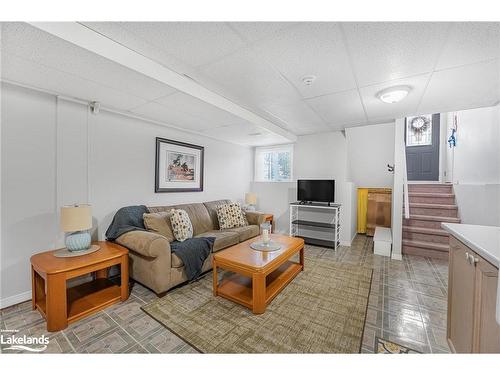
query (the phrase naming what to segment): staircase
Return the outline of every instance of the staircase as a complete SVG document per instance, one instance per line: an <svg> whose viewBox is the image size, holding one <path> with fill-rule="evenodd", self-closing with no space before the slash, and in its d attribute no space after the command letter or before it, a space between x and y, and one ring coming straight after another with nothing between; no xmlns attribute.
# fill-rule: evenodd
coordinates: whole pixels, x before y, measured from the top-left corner
<svg viewBox="0 0 500 375"><path fill-rule="evenodd" d="M408 184L409 197L410 219L403 218L403 231L402 250L403 254L415 255L446 259L448 258L449 244L449 240L448 233L441 228L441 223L446 222L459 223L458 208L455 202L452 184Z"/></svg>

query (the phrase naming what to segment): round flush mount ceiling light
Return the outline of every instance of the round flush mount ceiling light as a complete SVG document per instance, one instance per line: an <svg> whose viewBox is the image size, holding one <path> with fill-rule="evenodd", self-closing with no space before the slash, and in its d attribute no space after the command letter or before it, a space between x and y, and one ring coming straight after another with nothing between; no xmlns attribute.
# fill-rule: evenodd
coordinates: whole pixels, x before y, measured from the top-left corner
<svg viewBox="0 0 500 375"><path fill-rule="evenodd" d="M303 84L307 86L308 86L312 85L315 80L316 80L316 76L312 75L307 75L309 76L304 76L302 79Z"/></svg>
<svg viewBox="0 0 500 375"><path fill-rule="evenodd" d="M379 92L378 92L376 96L382 101L389 104L398 102L405 98L407 96L411 89L409 86L395 86L383 90Z"/></svg>

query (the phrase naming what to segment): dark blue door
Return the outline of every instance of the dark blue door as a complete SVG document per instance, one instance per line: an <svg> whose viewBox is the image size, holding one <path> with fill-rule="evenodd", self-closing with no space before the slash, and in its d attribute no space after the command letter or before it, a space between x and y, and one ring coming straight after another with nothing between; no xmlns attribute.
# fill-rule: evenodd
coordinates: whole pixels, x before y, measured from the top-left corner
<svg viewBox="0 0 500 375"><path fill-rule="evenodd" d="M439 181L439 154L440 132L440 114L434 114L432 115L426 115L407 117L405 125L406 154L407 160L407 172L409 181Z"/></svg>

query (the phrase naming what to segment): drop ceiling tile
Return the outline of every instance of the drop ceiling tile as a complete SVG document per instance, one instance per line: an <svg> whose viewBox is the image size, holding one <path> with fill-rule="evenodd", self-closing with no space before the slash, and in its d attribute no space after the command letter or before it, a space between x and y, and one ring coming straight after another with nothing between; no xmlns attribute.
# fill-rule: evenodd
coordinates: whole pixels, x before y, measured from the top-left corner
<svg viewBox="0 0 500 375"><path fill-rule="evenodd" d="M1 64L1 74L2 78L21 84L50 91L55 93L88 101L99 101L104 106L120 110L127 110L147 102L145 100L95 83L64 72L37 64L32 61L3 53Z"/></svg>
<svg viewBox="0 0 500 375"><path fill-rule="evenodd" d="M497 60L480 63L434 72L418 109L418 113L431 113L437 111L443 112L493 105L500 99L499 94L500 77L499 64Z"/></svg>
<svg viewBox="0 0 500 375"><path fill-rule="evenodd" d="M152 44L147 40L145 40L132 33L122 26L123 22L80 22L85 26L121 44L126 47L143 55L177 72L189 74L193 71L192 67Z"/></svg>
<svg viewBox="0 0 500 375"><path fill-rule="evenodd" d="M203 132L212 137L230 142L248 146L260 146L286 143L290 143L290 141L284 137L277 135L266 130L248 123L244 124L232 125L208 130Z"/></svg>
<svg viewBox="0 0 500 375"><path fill-rule="evenodd" d="M346 126L358 124L367 122L366 120L362 104L357 90L350 90L344 92L336 93L310 99L306 99L310 106L323 118L327 125L334 129L340 129Z"/></svg>
<svg viewBox="0 0 500 375"><path fill-rule="evenodd" d="M230 113L216 107L192 96L181 92L176 93L162 98L157 99L156 102L166 107L181 111L203 119L212 126L222 126L234 124L244 121L240 118Z"/></svg>
<svg viewBox="0 0 500 375"><path fill-rule="evenodd" d="M244 105L258 107L264 103L273 103L284 98L301 98L293 87L280 76L280 74L256 57L252 50L245 49L200 69L200 73L206 80L216 82L223 91L223 94L244 104Z"/></svg>
<svg viewBox="0 0 500 375"><path fill-rule="evenodd" d="M415 113L426 87L428 81L431 74L429 73L423 75L397 80L375 85L360 88L360 91L369 122L381 119L392 119L404 117ZM377 97L377 93L387 88L401 85L409 86L411 90L405 99L397 103L384 103Z"/></svg>
<svg viewBox="0 0 500 375"><path fill-rule="evenodd" d="M124 22L120 25L136 35L177 58L192 66L199 66L215 61L244 47L245 43L229 26L221 22Z"/></svg>
<svg viewBox="0 0 500 375"><path fill-rule="evenodd" d="M107 59L24 23L5 23L3 29L3 39L2 52L14 55L57 70L74 75L101 85L110 87L129 94L149 100L175 92L176 90L162 83L111 61Z"/></svg>
<svg viewBox="0 0 500 375"><path fill-rule="evenodd" d="M308 98L355 88L356 84L340 29L337 23L329 23L320 22L316 23L306 23L281 32L278 36L257 44L253 48L260 57L275 67L294 85L304 98ZM312 85L308 86L302 82L303 77L312 75L317 78Z"/></svg>
<svg viewBox="0 0 500 375"><path fill-rule="evenodd" d="M274 118L279 119L280 123L286 124L287 129L295 133L295 129L300 128L308 128L316 130L324 130L328 129L322 118L303 101L299 99L286 101L269 103L262 106L263 111L264 110Z"/></svg>
<svg viewBox="0 0 500 375"><path fill-rule="evenodd" d="M491 59L500 58L500 22L461 22L459 23L454 23L447 41L437 65L438 70L479 62Z"/></svg>
<svg viewBox="0 0 500 375"><path fill-rule="evenodd" d="M441 52L451 24L447 23L419 22L403 22L397 23L383 22L346 23L341 25L345 33L347 44L352 60L359 87L375 84L405 77L431 72L434 67Z"/></svg>
<svg viewBox="0 0 500 375"><path fill-rule="evenodd" d="M212 128L214 124L211 124L205 120L192 115L175 109L171 107L167 107L154 102L151 102L144 105L134 108L130 112L147 118L183 129L196 131L200 131Z"/></svg>
<svg viewBox="0 0 500 375"><path fill-rule="evenodd" d="M278 32L291 27L300 23L294 22L230 22L229 25L237 31L243 38L249 42L254 42L275 36Z"/></svg>

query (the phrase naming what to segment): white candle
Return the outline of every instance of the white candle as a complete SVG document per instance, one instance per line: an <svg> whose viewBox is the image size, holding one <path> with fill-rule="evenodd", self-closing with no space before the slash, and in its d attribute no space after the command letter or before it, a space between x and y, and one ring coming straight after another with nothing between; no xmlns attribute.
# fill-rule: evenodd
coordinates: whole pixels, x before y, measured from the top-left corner
<svg viewBox="0 0 500 375"><path fill-rule="evenodd" d="M270 240L269 231L268 229L263 229L262 233L262 237L264 244L270 243L269 242Z"/></svg>

